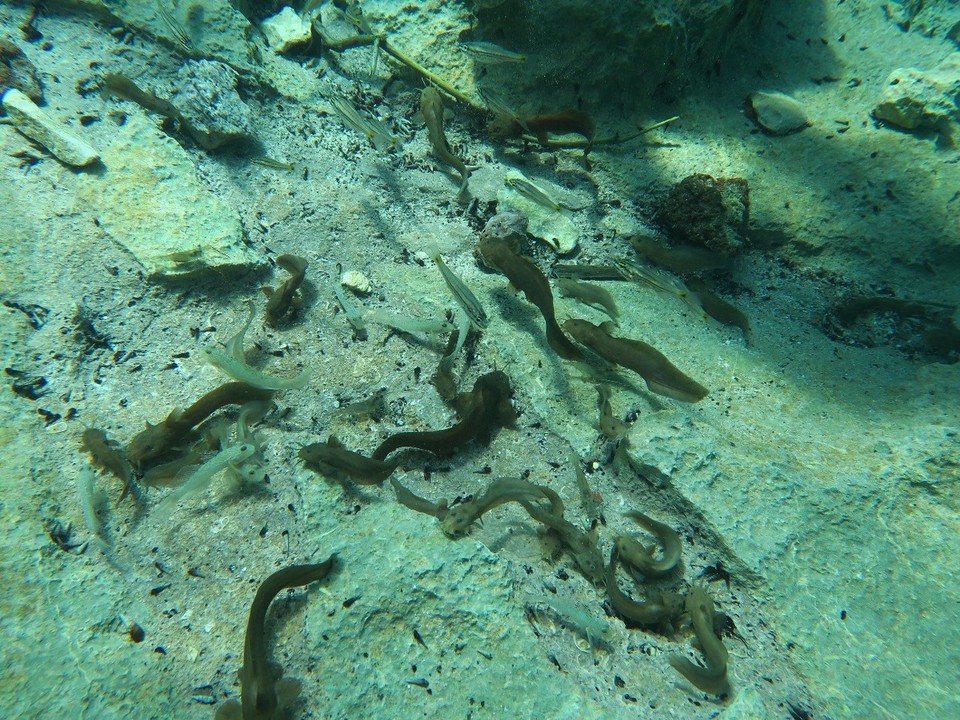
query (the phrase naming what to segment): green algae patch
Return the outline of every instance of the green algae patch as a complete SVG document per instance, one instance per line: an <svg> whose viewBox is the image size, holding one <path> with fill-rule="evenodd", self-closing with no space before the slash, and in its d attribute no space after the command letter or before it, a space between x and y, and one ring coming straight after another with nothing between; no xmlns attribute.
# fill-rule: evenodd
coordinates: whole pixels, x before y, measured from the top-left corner
<svg viewBox="0 0 960 720"><path fill-rule="evenodd" d="M117 129L116 138L102 153L103 173L84 176L78 187L78 202L92 208L103 231L132 254L150 277L174 279L217 269L250 267L263 261L244 245L238 212L201 184L192 159L175 141L164 135L146 119L131 113L124 126Z"/></svg>

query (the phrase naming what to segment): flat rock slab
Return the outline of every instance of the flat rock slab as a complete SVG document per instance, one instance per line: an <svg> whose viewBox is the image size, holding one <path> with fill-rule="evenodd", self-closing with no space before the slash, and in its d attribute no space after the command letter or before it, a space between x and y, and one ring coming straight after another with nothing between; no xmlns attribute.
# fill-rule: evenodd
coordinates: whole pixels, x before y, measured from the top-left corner
<svg viewBox="0 0 960 720"><path fill-rule="evenodd" d="M305 690L324 707L338 706L338 717L368 717L371 706L402 708L412 700L411 682L426 678L433 692L422 696L424 717L471 717L471 709L480 707L492 717L571 719L603 716L604 708L590 698L571 693L547 693L536 690L556 683L554 667L541 660L541 651L525 617L524 607L502 569L503 560L480 543L469 539L453 544L441 533L433 519L407 512L397 504L385 504L376 514L370 513L351 531L356 539L382 538L386 528L392 539L380 543L375 564L360 543L342 543L336 550L343 569L338 580L329 582L332 597L323 608L320 598L305 616L305 636L331 639L306 645L308 664L331 669L306 681ZM388 671L403 666L409 677L406 684L391 682ZM396 717L413 718L422 714L401 709ZM343 608L343 598L358 598L350 608ZM453 692L460 683L470 687L469 692ZM233 635L241 636L239 624Z"/></svg>
<svg viewBox="0 0 960 720"><path fill-rule="evenodd" d="M108 235L128 250L152 278L177 278L228 267L253 266L263 261L243 243L242 227L237 212L199 182L193 161L179 145L142 117L132 114L118 132L115 140L101 156L106 172L87 177L80 187L79 195L94 211L101 226Z"/></svg>
<svg viewBox="0 0 960 720"><path fill-rule="evenodd" d="M527 231L533 236L542 240L560 255L566 255L574 251L577 247L579 232L576 226L563 210L552 209L522 195L517 191L508 186L502 186L497 194L498 201L520 212L526 216L528 222ZM508 173L508 177L528 180L519 173Z"/></svg>

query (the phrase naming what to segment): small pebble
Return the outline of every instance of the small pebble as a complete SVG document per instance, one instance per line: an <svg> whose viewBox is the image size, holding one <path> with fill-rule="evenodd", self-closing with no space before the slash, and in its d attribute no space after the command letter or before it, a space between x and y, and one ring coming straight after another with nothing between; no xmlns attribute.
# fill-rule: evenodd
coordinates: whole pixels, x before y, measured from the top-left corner
<svg viewBox="0 0 960 720"><path fill-rule="evenodd" d="M367 294L370 290L370 281L364 274L358 271L346 271L341 276L340 281L341 285L353 291L362 294Z"/></svg>
<svg viewBox="0 0 960 720"><path fill-rule="evenodd" d="M757 92L750 96L749 101L754 121L762 128L773 135L785 135L802 130L809 125L805 110L799 101L783 93Z"/></svg>

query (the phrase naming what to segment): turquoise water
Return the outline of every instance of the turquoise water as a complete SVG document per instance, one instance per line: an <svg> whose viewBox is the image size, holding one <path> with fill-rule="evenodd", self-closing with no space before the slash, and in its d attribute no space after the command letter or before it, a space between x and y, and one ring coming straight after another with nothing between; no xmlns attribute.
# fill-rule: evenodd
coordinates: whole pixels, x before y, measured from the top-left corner
<svg viewBox="0 0 960 720"><path fill-rule="evenodd" d="M930 718L957 714L956 592L958 339L957 3L687 3L479 2L247 3L167 2L0 4L4 33L2 153L3 419L3 702L10 717L151 717Z"/></svg>

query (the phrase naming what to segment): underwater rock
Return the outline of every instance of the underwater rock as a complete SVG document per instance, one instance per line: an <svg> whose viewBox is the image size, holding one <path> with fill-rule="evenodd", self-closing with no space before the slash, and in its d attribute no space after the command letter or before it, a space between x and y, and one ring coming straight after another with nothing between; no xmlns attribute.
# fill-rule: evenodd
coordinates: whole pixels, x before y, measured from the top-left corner
<svg viewBox="0 0 960 720"><path fill-rule="evenodd" d="M467 4L478 18L471 39L492 40L508 49L528 56L530 61L522 65L491 66L487 79L507 96L526 97L534 94L541 106L561 109L571 101L568 88L574 85L586 108L614 101L640 107L655 94L671 97L681 94L689 77L700 75L722 59L728 48L756 28L767 0L713 0L706 2L647 0L593 0L473 0Z"/></svg>
<svg viewBox="0 0 960 720"><path fill-rule="evenodd" d="M114 139L101 156L107 171L101 174L81 176L84 182L78 187L78 201L92 209L102 231L130 252L152 278L180 278L216 269L256 266L264 260L246 246L238 212L199 182L193 158L175 141L163 134L148 118L133 114L115 130Z"/></svg>
<svg viewBox="0 0 960 720"><path fill-rule="evenodd" d="M727 701L727 705L722 713L724 720L751 720L758 718L770 717L773 713L764 702L763 697L754 685L737 689L732 698ZM795 717L803 717L797 713Z"/></svg>
<svg viewBox="0 0 960 720"><path fill-rule="evenodd" d="M932 70L924 71L914 68L898 68L888 76L887 84L874 111L876 118L906 130L925 129L935 129L951 135L950 121L960 121L960 53L954 53Z"/></svg>
<svg viewBox="0 0 960 720"><path fill-rule="evenodd" d="M761 91L752 94L748 100L749 108L752 119L763 129L773 135L785 135L802 130L809 125L806 113L802 104L791 96L777 92L765 92Z"/></svg>
<svg viewBox="0 0 960 720"><path fill-rule="evenodd" d="M930 2L926 0L898 0L898 2L884 4L883 9L886 17L897 24L903 32L915 32L927 37L945 37L960 45L960 18L956 2Z"/></svg>
<svg viewBox="0 0 960 720"><path fill-rule="evenodd" d="M240 76L233 69L222 63L206 60L188 62L185 66L185 71L178 75L178 86L170 100L195 131L195 138L206 150L215 149L231 141L252 136L251 112L235 90Z"/></svg>
<svg viewBox="0 0 960 720"><path fill-rule="evenodd" d="M262 21L260 28L271 47L276 52L282 54L296 47L310 42L312 36L311 23L306 19L302 18L289 6L285 6L279 13Z"/></svg>
<svg viewBox="0 0 960 720"><path fill-rule="evenodd" d="M8 40L0 38L0 93L9 88L18 89L36 103L43 102L43 96L42 87L37 70L18 46Z"/></svg>
<svg viewBox="0 0 960 720"><path fill-rule="evenodd" d="M40 109L27 95L16 89L10 89L2 96L2 104L15 128L24 135L42 145L62 162L74 166L81 167L96 162L99 158L97 151L84 141L75 135L63 125Z"/></svg>
<svg viewBox="0 0 960 720"><path fill-rule="evenodd" d="M503 186L498 193L498 201L522 213L527 219L527 232L532 236L542 240L560 255L570 254L577 248L579 232L574 224L559 205L551 207L522 194L509 186ZM509 173L508 178L512 176L526 179L518 173Z"/></svg>
<svg viewBox="0 0 960 720"><path fill-rule="evenodd" d="M714 178L705 174L695 174L685 178L673 187L658 213L657 219L672 241L697 245L728 256L738 253L746 243L746 231L749 218L749 189L747 181L742 178Z"/></svg>
<svg viewBox="0 0 960 720"><path fill-rule="evenodd" d="M306 101L315 98L317 82L316 72L272 52L259 52L263 44L260 37L252 31L251 22L275 14L286 1L278 0L179 0L165 0L164 4L174 21L181 27L190 43L192 56L220 61L242 74L247 85L264 85L287 97ZM147 36L160 39L179 56L184 54L175 32L158 11L158 3L154 0L60 0L56 5L67 5L72 9L81 9L109 27L124 27ZM242 11L250 11L251 18L245 17Z"/></svg>

